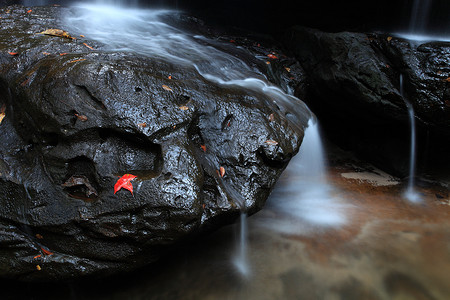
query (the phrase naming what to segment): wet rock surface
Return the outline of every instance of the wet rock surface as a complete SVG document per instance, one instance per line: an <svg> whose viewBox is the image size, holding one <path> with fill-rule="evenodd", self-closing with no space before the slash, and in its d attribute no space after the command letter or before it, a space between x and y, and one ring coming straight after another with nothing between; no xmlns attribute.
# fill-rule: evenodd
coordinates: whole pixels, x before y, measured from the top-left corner
<svg viewBox="0 0 450 300"><path fill-rule="evenodd" d="M302 90L297 91L319 117L330 136L340 145L349 149L356 149L359 153L385 169L399 175L406 175L408 167L410 127L405 99L414 107L418 133L419 163L424 165L429 157L438 157L445 160L448 147L444 141L450 137L450 80L450 43L430 42L422 44L386 35L344 32L338 33L328 33L301 27L295 27L282 38L285 44L295 55L306 73L308 83L302 86ZM400 75L403 75L403 88L400 83Z"/></svg>
<svg viewBox="0 0 450 300"><path fill-rule="evenodd" d="M298 151L309 114L306 110L299 126L294 126L267 95L233 86L221 86L207 81L192 67L175 65L163 60L131 53L106 51L102 45L80 36L74 39L37 34L51 28L65 29L59 18L63 7L34 7L30 13L22 6L1 7L0 54L0 102L5 108L5 116L0 125L0 276L24 280L41 280L60 279L90 275L105 275L135 268L155 261L167 247L197 234L234 221L242 208L252 213L261 208L277 179L293 155ZM123 189L114 194L114 185L120 176L128 173L138 176L133 182L134 194Z"/></svg>

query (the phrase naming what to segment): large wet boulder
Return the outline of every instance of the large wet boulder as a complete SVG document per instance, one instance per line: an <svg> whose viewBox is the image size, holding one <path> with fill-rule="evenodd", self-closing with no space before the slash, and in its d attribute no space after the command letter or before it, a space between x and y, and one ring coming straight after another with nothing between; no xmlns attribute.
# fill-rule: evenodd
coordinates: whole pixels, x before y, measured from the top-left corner
<svg viewBox="0 0 450 300"><path fill-rule="evenodd" d="M105 51L104 46L82 37L75 39L36 33L52 28L65 29L59 18L62 8L55 7L27 8L20 5L0 8L0 102L3 117L0 126L0 276L25 280L43 280L73 278L85 275L105 275L135 268L155 261L167 247L234 221L243 209L252 214L261 208L278 178L290 159L298 151L309 114L301 102L297 103L302 113L294 122L265 94L235 86L222 86L206 81L193 67L176 65L164 60L130 53ZM134 174L133 193L124 189L114 192L115 183L123 174Z"/></svg>
<svg viewBox="0 0 450 300"><path fill-rule="evenodd" d="M449 150L445 142L450 136L450 68L450 44L439 42L420 44L391 36L348 32L329 33L302 27L293 27L283 38L283 42L295 55L306 73L308 83L296 91L319 117L330 137L340 145L348 149L352 149L381 167L399 175L408 175L410 140L410 121L406 102L410 102L414 109L418 134L419 162L423 165L428 157L437 157L441 160L446 159L445 151Z"/></svg>

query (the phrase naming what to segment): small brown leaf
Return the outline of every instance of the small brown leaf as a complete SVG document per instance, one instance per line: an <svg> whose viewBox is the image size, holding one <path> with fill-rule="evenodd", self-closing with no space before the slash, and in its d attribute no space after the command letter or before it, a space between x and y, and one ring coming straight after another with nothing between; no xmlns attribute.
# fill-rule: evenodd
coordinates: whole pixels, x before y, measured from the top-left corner
<svg viewBox="0 0 450 300"><path fill-rule="evenodd" d="M67 63L73 63L81 61L85 61L87 59L77 59L75 60L70 61Z"/></svg>
<svg viewBox="0 0 450 300"><path fill-rule="evenodd" d="M392 40L392 37L390 36L388 36L387 39L388 42Z"/></svg>
<svg viewBox="0 0 450 300"><path fill-rule="evenodd" d="M219 173L220 177L224 177L225 173L225 168L224 167L220 167L219 169Z"/></svg>
<svg viewBox="0 0 450 300"><path fill-rule="evenodd" d="M75 38L71 37L69 33L63 30L59 29L48 29L44 31L39 33L40 34L48 35L53 36L66 38L70 39L74 39Z"/></svg>
<svg viewBox="0 0 450 300"><path fill-rule="evenodd" d="M142 123L138 123L137 125L143 128L144 128L148 125L144 122Z"/></svg>
<svg viewBox="0 0 450 300"><path fill-rule="evenodd" d="M61 53L58 55L63 56L69 54L67 53Z"/></svg>
<svg viewBox="0 0 450 300"><path fill-rule="evenodd" d="M264 142L267 143L269 145L278 145L278 142L277 142L273 140L268 140Z"/></svg>
<svg viewBox="0 0 450 300"><path fill-rule="evenodd" d="M52 53L46 52L42 52L42 54L46 55L50 55Z"/></svg>
<svg viewBox="0 0 450 300"><path fill-rule="evenodd" d="M31 13L32 11L32 9L31 9L27 11L27 13Z"/></svg>
<svg viewBox="0 0 450 300"><path fill-rule="evenodd" d="M84 45L88 48L92 50L96 50L94 48L90 46L86 43L83 43L83 45Z"/></svg>
<svg viewBox="0 0 450 300"><path fill-rule="evenodd" d="M39 271L41 271L41 269L40 265L36 265L36 269Z"/></svg>
<svg viewBox="0 0 450 300"><path fill-rule="evenodd" d="M168 79L172 79L172 76L168 76Z"/></svg>
<svg viewBox="0 0 450 300"><path fill-rule="evenodd" d="M6 109L6 106L7 105L3 104L0 110L0 124L1 124L6 115L5 113Z"/></svg>
<svg viewBox="0 0 450 300"><path fill-rule="evenodd" d="M85 36L86 35L81 35L79 36L84 38Z"/></svg>
<svg viewBox="0 0 450 300"><path fill-rule="evenodd" d="M42 257L41 256L41 255L37 255L32 258L35 259Z"/></svg>
<svg viewBox="0 0 450 300"><path fill-rule="evenodd" d="M189 108L188 106L187 106L181 106L178 108L185 111L190 109Z"/></svg>
<svg viewBox="0 0 450 300"><path fill-rule="evenodd" d="M446 82L450 82L450 77L447 78L443 80Z"/></svg>
<svg viewBox="0 0 450 300"><path fill-rule="evenodd" d="M162 85L162 87L164 90L172 92L173 90L171 88L166 85Z"/></svg>
<svg viewBox="0 0 450 300"><path fill-rule="evenodd" d="M270 62L268 61L265 62L267 63L265 64L270 65Z"/></svg>
<svg viewBox="0 0 450 300"><path fill-rule="evenodd" d="M77 118L79 120L83 122L86 122L88 120L87 116L83 115L82 115L75 113L75 115Z"/></svg>
<svg viewBox="0 0 450 300"><path fill-rule="evenodd" d="M292 70L288 67L285 67L285 69L288 73L289 72Z"/></svg>
<svg viewBox="0 0 450 300"><path fill-rule="evenodd" d="M13 56L19 55L18 54L18 52L9 52L7 53Z"/></svg>
<svg viewBox="0 0 450 300"><path fill-rule="evenodd" d="M278 59L278 57L276 55L272 54L268 54L267 56L272 59Z"/></svg>
<svg viewBox="0 0 450 300"><path fill-rule="evenodd" d="M43 236L40 234L36 234L36 236L35 234L36 238L41 239L43 239Z"/></svg>
<svg viewBox="0 0 450 300"><path fill-rule="evenodd" d="M201 145L200 147L206 154L206 146L205 145Z"/></svg>
<svg viewBox="0 0 450 300"><path fill-rule="evenodd" d="M275 120L274 114L272 112L269 116L269 121L272 122Z"/></svg>

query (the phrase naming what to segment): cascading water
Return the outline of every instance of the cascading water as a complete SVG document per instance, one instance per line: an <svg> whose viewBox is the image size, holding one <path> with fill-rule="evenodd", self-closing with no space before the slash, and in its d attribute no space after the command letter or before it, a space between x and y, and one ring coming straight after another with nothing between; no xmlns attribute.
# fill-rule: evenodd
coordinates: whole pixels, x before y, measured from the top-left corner
<svg viewBox="0 0 450 300"><path fill-rule="evenodd" d="M410 123L410 133L411 131L410 140L410 154L409 173L408 186L404 194L405 198L412 202L416 202L420 201L420 196L415 190L415 179L416 157L416 140L415 123L415 119L414 110L412 105L407 99L404 93L404 87L403 76L401 73L400 78L400 93L404 100L407 107Z"/></svg>
<svg viewBox="0 0 450 300"><path fill-rule="evenodd" d="M319 125L314 117L309 120L299 154L293 158L277 184L268 202L268 209L274 213L269 213L262 219L269 218L269 221L265 220L261 222L261 226L276 230L284 233L293 234L303 233L308 229L307 226L314 228L319 227L335 227L345 224L347 220L345 212L348 206L332 195L333 188L328 182L326 174L326 167L324 151L320 134ZM278 215L283 215L285 218L279 218Z"/></svg>
<svg viewBox="0 0 450 300"><path fill-rule="evenodd" d="M411 8L410 20L409 21L408 32L404 32L397 35L410 40L419 42L430 41L450 41L448 29L441 32L430 32L428 29L428 25L433 2L432 0L414 0L413 4ZM445 28L445 24L442 26Z"/></svg>

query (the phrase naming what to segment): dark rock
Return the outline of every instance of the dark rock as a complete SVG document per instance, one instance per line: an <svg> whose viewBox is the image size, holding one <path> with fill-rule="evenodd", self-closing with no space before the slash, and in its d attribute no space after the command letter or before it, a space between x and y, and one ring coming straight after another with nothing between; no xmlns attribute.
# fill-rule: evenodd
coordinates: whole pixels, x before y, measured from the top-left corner
<svg viewBox="0 0 450 300"><path fill-rule="evenodd" d="M33 8L33 14L28 14L23 6L0 8L2 20L0 34L0 102L6 104L6 115L0 127L0 276L25 280L62 279L87 275L101 276L135 268L155 261L163 250L190 237L234 221L242 208L252 214L262 207L277 179L291 158L299 149L309 112L304 109L304 117L297 126L293 125L267 95L233 86L221 86L207 81L192 67L175 65L163 60L128 53L103 51L103 45L81 38L76 40L36 34L50 28L65 29L58 18L62 8L52 7ZM139 176L133 181L134 195L123 189L114 194L114 184L125 172ZM221 166L227 171L223 177L216 174ZM266 140L276 140L278 145L267 145ZM49 249L53 254L45 255L40 248ZM82 43L86 43L97 50L91 50ZM8 52L19 53L13 57Z"/></svg>
<svg viewBox="0 0 450 300"><path fill-rule="evenodd" d="M401 39L384 35L343 32L339 33L328 33L296 26L284 36L283 43L294 53L306 73L308 81L296 94L302 97L321 120L326 131L332 139L344 148L352 149L381 167L398 175L406 175L408 171L409 159L410 127L405 100L411 102L414 108L418 131L419 163L425 164L425 156L430 157L437 156L445 159L443 152L435 156L439 144L450 136L450 108L444 104L450 94L449 83L445 79L449 77L450 43L429 43L418 46ZM402 95L400 85L400 74L403 74L404 90Z"/></svg>

